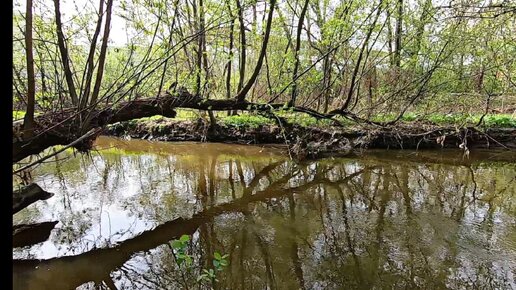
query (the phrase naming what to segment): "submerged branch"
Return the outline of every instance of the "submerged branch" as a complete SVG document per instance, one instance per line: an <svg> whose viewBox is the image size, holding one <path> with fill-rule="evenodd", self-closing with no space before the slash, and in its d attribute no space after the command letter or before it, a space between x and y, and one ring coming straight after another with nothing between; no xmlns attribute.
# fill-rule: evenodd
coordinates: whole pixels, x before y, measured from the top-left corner
<svg viewBox="0 0 516 290"><path fill-rule="evenodd" d="M32 224L25 224L17 225L13 226L13 248L30 246L39 243L46 241L49 237L51 232L55 227L58 221L53 221L49 222L45 222Z"/></svg>
<svg viewBox="0 0 516 290"><path fill-rule="evenodd" d="M43 189L36 184L31 184L21 189L14 191L13 194L13 214L15 214L28 206L33 203L40 200L45 200L53 196L55 194L48 192L44 191Z"/></svg>

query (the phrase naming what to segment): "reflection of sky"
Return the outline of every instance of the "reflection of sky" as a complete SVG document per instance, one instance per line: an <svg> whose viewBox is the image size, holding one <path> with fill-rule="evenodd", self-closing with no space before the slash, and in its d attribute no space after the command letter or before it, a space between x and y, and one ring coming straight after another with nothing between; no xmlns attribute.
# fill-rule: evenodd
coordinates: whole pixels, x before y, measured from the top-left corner
<svg viewBox="0 0 516 290"><path fill-rule="evenodd" d="M52 233L51 238L44 243L33 246L30 251L31 255L40 258L46 258L74 254L105 246L109 246L118 241L124 240L155 226L155 222L150 220L145 217L136 215L124 205L124 201L137 195L140 191L140 187L137 181L138 174L136 168L128 166L124 161L124 172L127 177L114 188L112 194L109 190L104 190L100 184L101 180L96 171L99 165L103 165L101 159L94 155L94 163L84 161L91 166L83 167L85 179L75 181L67 181L66 193L74 197L66 197L56 176L46 174L40 178L36 178L35 182L42 186L45 190L55 193L55 196L43 202L37 203L31 206L38 208L38 216L29 218L34 222L56 220L60 222ZM64 224L72 226L76 223L92 223L82 236L75 238L78 244L71 247L58 248L54 239L56 232L63 229ZM15 251L13 258L21 258L28 254L26 251ZM65 179L75 173L65 174ZM77 218L85 220L75 220L71 218ZM69 198L72 204L67 204ZM18 222L24 222L22 217ZM110 195L116 197L110 199Z"/></svg>

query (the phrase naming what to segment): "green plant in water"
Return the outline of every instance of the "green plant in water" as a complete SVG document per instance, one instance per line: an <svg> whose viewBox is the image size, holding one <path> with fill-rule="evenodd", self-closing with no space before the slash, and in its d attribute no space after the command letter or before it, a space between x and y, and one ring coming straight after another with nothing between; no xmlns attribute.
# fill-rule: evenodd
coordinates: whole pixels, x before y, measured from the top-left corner
<svg viewBox="0 0 516 290"><path fill-rule="evenodd" d="M187 235L182 235L179 239L170 241L170 244L176 263L180 269L184 270L188 270L192 266L193 262L193 257L187 253L187 248L190 237ZM226 259L230 256L227 254L223 255L218 252L214 252L214 258L212 262L214 268L206 269L202 269L201 273L196 280L199 284L205 282L210 283L217 282L217 272L223 271L225 267L229 266L229 261ZM186 280L183 275L183 283L186 283Z"/></svg>
<svg viewBox="0 0 516 290"><path fill-rule="evenodd" d="M203 269L203 273L197 277L197 282L203 282L201 281L209 282L218 281L216 278L216 274L214 270L212 269L206 270L208 269Z"/></svg>
<svg viewBox="0 0 516 290"><path fill-rule="evenodd" d="M228 254L224 255L219 254L221 253L215 252L214 255L213 264L216 270L218 271L222 271L224 267L228 266L229 264L230 263L226 260L229 256Z"/></svg>
<svg viewBox="0 0 516 290"><path fill-rule="evenodd" d="M229 263L227 259L229 255L222 255L218 252L215 252L214 255L213 263L214 269L208 269L210 270L203 269L203 273L202 274L198 276L197 281L204 281L209 282L218 281L216 278L216 271L222 271L225 267L229 265Z"/></svg>
<svg viewBox="0 0 516 290"><path fill-rule="evenodd" d="M176 263L180 268L183 263L188 267L192 265L193 260L191 256L186 253L187 244L190 239L191 238L187 235L182 235L179 240L174 240L171 242L171 246L173 250Z"/></svg>

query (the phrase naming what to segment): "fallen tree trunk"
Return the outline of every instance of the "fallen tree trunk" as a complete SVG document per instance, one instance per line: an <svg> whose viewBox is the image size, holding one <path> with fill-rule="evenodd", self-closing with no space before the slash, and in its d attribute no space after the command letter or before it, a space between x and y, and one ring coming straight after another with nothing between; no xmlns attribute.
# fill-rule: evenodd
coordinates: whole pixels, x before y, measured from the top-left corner
<svg viewBox="0 0 516 290"><path fill-rule="evenodd" d="M69 148L77 145L85 140L91 140L91 137L95 136L99 134L101 130L100 128L94 128L96 129L92 129L85 134L66 146L48 155L22 167L13 171L13 174L15 174L23 171L52 157L64 151Z"/></svg>
<svg viewBox="0 0 516 290"><path fill-rule="evenodd" d="M55 194L48 192L44 191L43 189L36 184L31 184L21 189L14 191L13 194L13 215L35 202L41 200L45 200L53 196Z"/></svg>
<svg viewBox="0 0 516 290"><path fill-rule="evenodd" d="M114 106L108 106L104 109L94 109L88 112L89 122L83 122L84 118L78 118L79 114L76 110L66 110L57 114L44 114L35 119L34 137L26 139L21 135L23 123L13 124L13 162L17 162L30 155L39 153L51 146L69 144L91 129L97 127L103 127L108 124L157 115L173 118L176 114L175 108L185 108L218 111L241 110L267 112L284 107L284 104L264 104L250 103L244 100L240 101L233 99L215 100L202 98L184 91L179 94L172 95L167 93L156 98L136 100L121 103ZM292 111L305 113L317 118L331 118L335 115L325 115L304 107L292 107ZM91 140L85 140L81 144L77 144L75 148L87 150ZM86 112L81 112L83 117Z"/></svg>
<svg viewBox="0 0 516 290"><path fill-rule="evenodd" d="M51 232L55 227L58 221L52 221L50 222L46 222L31 224L25 224L17 225L13 226L13 248L29 246L46 241L49 237Z"/></svg>

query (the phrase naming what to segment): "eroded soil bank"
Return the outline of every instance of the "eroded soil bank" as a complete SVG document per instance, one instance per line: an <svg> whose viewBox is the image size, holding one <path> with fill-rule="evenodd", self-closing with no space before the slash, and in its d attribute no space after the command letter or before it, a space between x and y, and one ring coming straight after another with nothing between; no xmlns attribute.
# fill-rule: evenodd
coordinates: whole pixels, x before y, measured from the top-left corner
<svg viewBox="0 0 516 290"><path fill-rule="evenodd" d="M479 148L499 148L516 149L516 128L508 128L442 127L421 123L400 124L392 127L365 126L339 127L306 127L296 124L245 126L239 126L224 124L211 129L208 122L202 119L194 121L178 121L167 119L159 120L139 120L114 124L109 127L104 134L113 136L165 141L193 141L222 142L242 144L289 144L294 151L308 149L308 154L326 153L335 154L355 148L386 149L400 149Z"/></svg>

